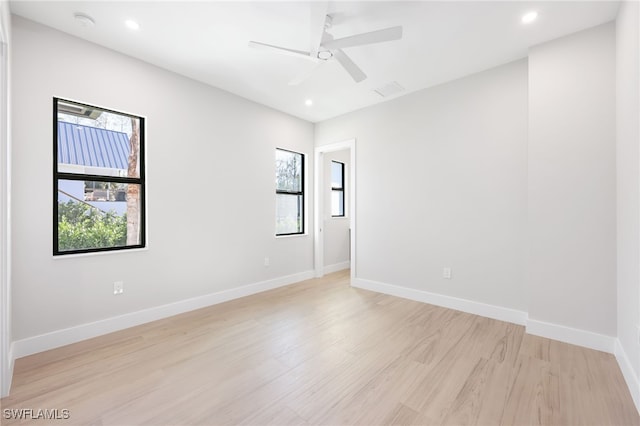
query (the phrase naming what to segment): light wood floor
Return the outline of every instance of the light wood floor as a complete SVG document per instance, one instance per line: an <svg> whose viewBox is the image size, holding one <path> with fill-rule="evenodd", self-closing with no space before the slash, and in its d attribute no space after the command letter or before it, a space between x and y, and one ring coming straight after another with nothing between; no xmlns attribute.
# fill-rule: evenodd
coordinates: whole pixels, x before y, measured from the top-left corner
<svg viewBox="0 0 640 426"><path fill-rule="evenodd" d="M640 425L639 418L613 355L607 354L524 334L524 327L349 287L348 272L343 272L203 309L17 360L11 396L1 400L2 408L69 409L70 420L33 421L37 424L127 425L202 424L214 425L399 424L461 424ZM16 424L2 417L2 424Z"/></svg>

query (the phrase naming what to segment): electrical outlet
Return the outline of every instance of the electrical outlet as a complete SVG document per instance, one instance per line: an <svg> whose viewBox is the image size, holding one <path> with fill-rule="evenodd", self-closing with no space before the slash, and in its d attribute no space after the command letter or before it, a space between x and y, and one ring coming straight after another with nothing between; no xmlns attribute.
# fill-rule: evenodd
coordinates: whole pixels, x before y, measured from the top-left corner
<svg viewBox="0 0 640 426"><path fill-rule="evenodd" d="M265 257L264 260L264 265L265 267L269 267L270 265L270 261L269 257Z"/></svg>
<svg viewBox="0 0 640 426"><path fill-rule="evenodd" d="M113 287L114 295L120 295L124 293L124 282L122 281L117 281L113 283Z"/></svg>
<svg viewBox="0 0 640 426"><path fill-rule="evenodd" d="M452 271L451 267L444 267L443 270L442 277L445 279L451 279L452 277Z"/></svg>

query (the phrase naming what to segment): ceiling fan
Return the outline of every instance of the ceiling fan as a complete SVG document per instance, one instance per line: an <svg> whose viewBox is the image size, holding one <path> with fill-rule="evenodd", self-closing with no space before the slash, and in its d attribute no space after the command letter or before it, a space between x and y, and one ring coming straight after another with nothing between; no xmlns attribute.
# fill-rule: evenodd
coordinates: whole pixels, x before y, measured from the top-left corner
<svg viewBox="0 0 640 426"><path fill-rule="evenodd" d="M290 81L288 85L297 85L308 78L320 66L328 60L335 59L349 74L355 82L360 82L367 78L366 74L360 69L342 49L346 48L402 39L402 26L397 26L365 33L358 34L342 38L336 39L327 31L332 25L332 18L327 13L328 2L311 2L311 14L310 51L297 50L255 41L249 41L249 47L287 55L309 59L317 63L315 67Z"/></svg>

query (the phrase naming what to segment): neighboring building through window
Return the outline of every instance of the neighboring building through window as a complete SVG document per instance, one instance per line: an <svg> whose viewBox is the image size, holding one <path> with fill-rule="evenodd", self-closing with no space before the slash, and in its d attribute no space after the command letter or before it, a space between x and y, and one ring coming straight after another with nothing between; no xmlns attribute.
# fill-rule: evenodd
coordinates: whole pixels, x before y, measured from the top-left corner
<svg viewBox="0 0 640 426"><path fill-rule="evenodd" d="M276 235L291 235L304 233L304 155L302 154L282 149L276 149L275 165L276 181Z"/></svg>
<svg viewBox="0 0 640 426"><path fill-rule="evenodd" d="M54 217L53 254L58 255L145 247L145 217L144 118L66 100L54 98L54 201Z"/></svg>
<svg viewBox="0 0 640 426"><path fill-rule="evenodd" d="M343 162L331 161L331 211L332 217L345 217L345 184L344 186L345 178L345 167Z"/></svg>

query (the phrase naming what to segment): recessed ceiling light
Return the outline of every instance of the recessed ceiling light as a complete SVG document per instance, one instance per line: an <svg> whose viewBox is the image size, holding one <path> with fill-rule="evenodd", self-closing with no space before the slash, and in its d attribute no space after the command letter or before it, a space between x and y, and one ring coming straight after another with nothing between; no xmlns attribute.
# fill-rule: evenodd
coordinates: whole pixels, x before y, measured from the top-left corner
<svg viewBox="0 0 640 426"><path fill-rule="evenodd" d="M74 13L74 18L83 26L87 27L91 27L95 25L95 22L93 18L86 14L77 12L79 13Z"/></svg>
<svg viewBox="0 0 640 426"><path fill-rule="evenodd" d="M139 30L140 26L139 25L136 21L131 20L127 20L126 19L125 24L129 29L134 30Z"/></svg>
<svg viewBox="0 0 640 426"><path fill-rule="evenodd" d="M521 19L522 23L527 24L528 24L536 20L538 14L536 11L532 11L523 15Z"/></svg>
<svg viewBox="0 0 640 426"><path fill-rule="evenodd" d="M305 105L308 106L309 106L313 105L313 101L311 99L307 99L306 101L305 99Z"/></svg>

